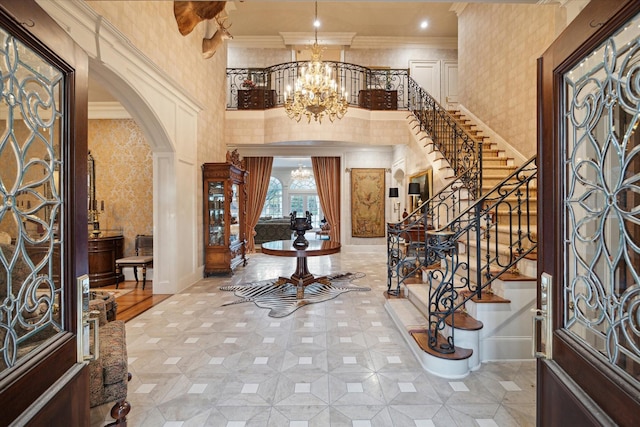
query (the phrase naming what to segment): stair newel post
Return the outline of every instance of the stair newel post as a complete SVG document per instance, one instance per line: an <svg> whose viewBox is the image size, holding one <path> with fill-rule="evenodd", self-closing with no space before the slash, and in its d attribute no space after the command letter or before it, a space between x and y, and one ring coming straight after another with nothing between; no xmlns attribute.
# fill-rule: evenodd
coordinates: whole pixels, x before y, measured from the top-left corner
<svg viewBox="0 0 640 427"><path fill-rule="evenodd" d="M388 257L387 261L388 279L388 287L387 294L396 296L400 295L400 275L399 271L400 261L400 245L399 236L396 227L392 224L387 224L387 243ZM392 290L392 286L394 277L397 282L396 290Z"/></svg>
<svg viewBox="0 0 640 427"><path fill-rule="evenodd" d="M455 273L458 268L458 253L456 245L456 233L449 230L427 230L425 236L429 241L433 242L432 249L438 259L446 259L445 268L429 271L429 289L428 312L429 319L428 333L429 337L428 344L432 350L445 354L455 353L454 336L454 328L451 326L451 332L445 341L437 339L446 326L445 320L455 312L455 301L457 293L455 289Z"/></svg>

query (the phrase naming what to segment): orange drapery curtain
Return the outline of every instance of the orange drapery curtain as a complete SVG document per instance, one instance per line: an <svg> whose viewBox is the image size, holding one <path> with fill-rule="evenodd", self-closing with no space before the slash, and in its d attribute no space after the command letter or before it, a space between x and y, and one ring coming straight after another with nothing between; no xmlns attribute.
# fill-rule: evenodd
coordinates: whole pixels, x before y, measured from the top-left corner
<svg viewBox="0 0 640 427"><path fill-rule="evenodd" d="M311 157L312 163L313 171L322 210L328 223L330 224L330 240L340 242L340 164L340 157Z"/></svg>
<svg viewBox="0 0 640 427"><path fill-rule="evenodd" d="M247 196L247 207L245 235L247 240L247 252L255 252L255 244L254 240L255 232L255 227L259 219L265 201L271 174L273 161L273 157L244 157L245 166L248 173L247 186L246 184Z"/></svg>

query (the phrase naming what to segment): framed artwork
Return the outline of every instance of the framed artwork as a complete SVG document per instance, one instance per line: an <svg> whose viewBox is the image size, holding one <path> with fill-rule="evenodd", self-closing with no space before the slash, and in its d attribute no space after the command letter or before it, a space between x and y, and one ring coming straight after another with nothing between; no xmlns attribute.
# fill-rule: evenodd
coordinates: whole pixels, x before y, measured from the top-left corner
<svg viewBox="0 0 640 427"><path fill-rule="evenodd" d="M384 210L385 196L385 169L361 168L351 169L351 211L352 237L361 237L366 238L381 237L385 237L385 214Z"/></svg>
<svg viewBox="0 0 640 427"><path fill-rule="evenodd" d="M423 202L427 200L433 196L433 171L431 168L409 176L409 183L420 183L420 200Z"/></svg>

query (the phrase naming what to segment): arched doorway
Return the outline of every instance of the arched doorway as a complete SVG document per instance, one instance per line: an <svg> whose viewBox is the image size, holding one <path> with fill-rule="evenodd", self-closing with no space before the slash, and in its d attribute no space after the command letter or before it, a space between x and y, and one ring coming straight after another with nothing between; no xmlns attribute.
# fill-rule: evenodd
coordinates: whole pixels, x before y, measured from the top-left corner
<svg viewBox="0 0 640 427"><path fill-rule="evenodd" d="M154 258L153 285L154 293L173 294L187 287L200 278L202 273L202 253L199 236L199 219L198 210L200 174L196 153L197 141L197 116L202 107L125 39L122 34L105 21L88 6L80 2L65 3L64 10L55 4L45 2L41 6L67 30L70 35L89 54L90 76L109 89L110 93L121 103L140 127L151 147L153 160L153 212ZM93 28L94 33L88 38L86 28Z"/></svg>

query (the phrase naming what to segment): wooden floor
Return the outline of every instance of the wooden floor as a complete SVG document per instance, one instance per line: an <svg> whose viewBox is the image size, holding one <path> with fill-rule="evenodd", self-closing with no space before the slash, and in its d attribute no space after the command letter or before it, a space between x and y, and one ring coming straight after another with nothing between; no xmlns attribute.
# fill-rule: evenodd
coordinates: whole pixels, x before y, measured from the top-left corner
<svg viewBox="0 0 640 427"><path fill-rule="evenodd" d="M133 318L171 296L170 294L153 294L153 289L152 282L147 281L144 291L142 288L142 283L133 281L120 282L119 289L135 289L131 292L116 298L116 301L118 305L116 318L125 322ZM100 290L104 290L115 289L115 285L98 288Z"/></svg>

